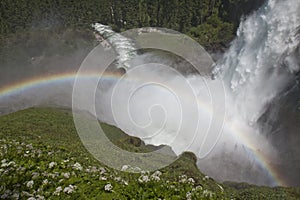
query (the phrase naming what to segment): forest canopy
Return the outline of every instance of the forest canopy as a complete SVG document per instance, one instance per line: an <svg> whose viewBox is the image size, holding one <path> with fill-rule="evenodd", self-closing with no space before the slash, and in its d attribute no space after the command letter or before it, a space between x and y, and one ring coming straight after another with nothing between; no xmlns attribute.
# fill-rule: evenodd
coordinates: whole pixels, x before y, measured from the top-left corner
<svg viewBox="0 0 300 200"><path fill-rule="evenodd" d="M240 19L242 15L247 15L253 10L259 7L263 2L258 0L99 0L87 0L83 1L73 0L20 0L16 1L6 0L1 0L0 5L0 35L3 37L21 31L31 29L60 28L90 28L92 23L98 22L112 26L117 31L121 31L133 28L142 27L163 27L172 29L189 35L205 46L221 45L225 45L233 38Z"/></svg>

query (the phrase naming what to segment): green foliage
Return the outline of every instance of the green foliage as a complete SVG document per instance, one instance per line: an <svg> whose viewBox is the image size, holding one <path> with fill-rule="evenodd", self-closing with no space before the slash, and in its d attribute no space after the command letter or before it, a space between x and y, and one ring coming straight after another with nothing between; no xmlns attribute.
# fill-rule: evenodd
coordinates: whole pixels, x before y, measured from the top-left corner
<svg viewBox="0 0 300 200"><path fill-rule="evenodd" d="M169 28L175 30L185 33L191 32L194 37L200 42L205 45L209 43L226 43L233 35L240 18L243 14L247 14L252 10L258 7L264 1L254 0L170 0L166 1L162 0L102 0L98 1L94 0L77 1L73 0L21 0L17 1L5 0L0 1L0 38L13 33L22 32L29 29L51 28L56 27L79 28L89 28L92 23L99 22L110 25L117 31L140 27L146 27L148 26ZM215 25L221 26L216 29ZM220 37L225 33L225 37ZM207 33L212 30L213 33ZM219 33L215 32L222 31Z"/></svg>
<svg viewBox="0 0 300 200"><path fill-rule="evenodd" d="M21 111L0 117L0 198L19 199L26 199L32 197L36 199L159 199L279 199L299 199L300 193L299 189L276 187L278 188L259 187L234 183L226 184L220 184L207 176L203 175L197 168L195 155L188 152L182 154L178 160L169 166L156 172L144 172L140 170L135 173L128 173L127 170L119 171L106 167L89 154L80 141L73 124L72 113L68 110L46 109L38 108ZM109 138L115 143L132 151L144 152L154 148L143 144L138 138L132 138L117 128L106 124L101 124L102 128L106 131Z"/></svg>
<svg viewBox="0 0 300 200"><path fill-rule="evenodd" d="M213 15L208 18L206 22L196 27L192 27L189 32L190 35L194 38L201 44L205 46L210 46L216 44L223 43L227 43L232 39L233 35L231 34L233 31L233 24L227 23L228 22L223 22L215 15Z"/></svg>
<svg viewBox="0 0 300 200"><path fill-rule="evenodd" d="M8 115L0 118L0 134L1 138L0 143L1 148L0 157L1 162L0 173L0 178L1 184L0 191L0 195L18 195L22 198L34 196L36 198L40 196L53 199L77 198L84 199L96 198L109 199L153 199L159 197L181 199L186 193L200 185L193 195L202 195L204 200L209 194L214 200L219 191L211 192L219 187L213 180L201 180L204 176L197 169L193 155L184 155L176 162L172 166L172 171L168 168L163 169L161 174L154 179L153 173L147 172L134 173L120 172L106 167L93 158L86 150L81 143L75 129L72 118L72 113L67 110L43 109L29 109ZM120 130L110 125L101 124L104 130L108 133L108 137L117 144L122 144L129 150L143 152L149 148L140 142L139 148L126 139L140 140L137 138L131 138ZM179 176L190 170L183 182L179 183ZM186 180L193 175L197 175L197 179L193 182ZM105 185L111 184L113 188L111 191L105 191ZM68 188L75 191L69 194L63 191L66 188ZM61 187L62 191L55 192L59 187ZM141 180L141 176L146 176L145 180ZM29 185L32 180L34 185Z"/></svg>

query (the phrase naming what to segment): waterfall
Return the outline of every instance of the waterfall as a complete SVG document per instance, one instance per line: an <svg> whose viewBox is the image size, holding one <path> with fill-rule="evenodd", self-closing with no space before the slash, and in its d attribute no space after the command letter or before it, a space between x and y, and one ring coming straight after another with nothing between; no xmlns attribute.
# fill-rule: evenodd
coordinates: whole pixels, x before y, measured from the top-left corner
<svg viewBox="0 0 300 200"><path fill-rule="evenodd" d="M213 72L214 76L218 76L222 78L227 88L227 91L236 105L239 113L250 123L255 123L265 110L267 104L286 88L287 84L293 79L295 73L299 72L299 38L298 31L300 24L300 2L296 0L286 1L269 0L261 8L246 19L242 21L237 32L237 38L233 41L231 46L223 58L218 63Z"/></svg>
<svg viewBox="0 0 300 200"><path fill-rule="evenodd" d="M299 184L293 177L299 166L292 163L300 158L295 153L297 148L293 142L289 142L277 141L274 147L274 141L281 140L284 136L279 135L278 130L276 135L272 135L268 132L261 132L271 130L266 128L261 129L258 121L266 111L271 103L280 95L286 92L287 88L291 88L290 84L297 84L297 74L300 69L299 31L300 23L300 2L296 0L286 1L272 0L268 0L264 5L241 22L237 32L237 36L227 51L222 58L218 60L212 72L214 77L223 80L225 86L227 98L228 112L225 128L234 133L228 135L237 135L244 143L228 147L228 141L224 140L223 146L209 159L202 166L206 172L221 180L230 180L251 182L256 184L279 185ZM218 168L211 169L216 165L222 167L222 172L218 172ZM286 138L295 136L287 136L294 133L284 132ZM283 159L287 154L293 154L291 158ZM293 145L293 147L289 147L290 152L286 151L288 145ZM273 110L278 108L271 107ZM270 118L275 116L268 115ZM271 126L263 124L266 127ZM266 172L261 174L262 170Z"/></svg>
<svg viewBox="0 0 300 200"><path fill-rule="evenodd" d="M109 45L112 45L114 49L117 53L118 55L117 60L118 68L122 67L126 69L130 67L130 66L127 62L136 55L135 46L134 42L130 40L131 39L125 37L120 34L114 32L111 27L98 23L97 23L93 25L94 29L106 40L109 42Z"/></svg>
<svg viewBox="0 0 300 200"><path fill-rule="evenodd" d="M278 149L274 149L266 137L259 132L257 121L264 113L273 99L285 90L289 84L295 80L295 74L299 72L300 66L299 60L300 52L299 48L300 2L296 0L284 1L268 0L261 8L254 12L241 22L237 32L237 36L226 53L216 64L212 72L213 77L224 82L226 93L227 114L222 137L211 155L204 159L200 160L198 164L201 170L219 180L244 181L252 183L268 185L281 185L273 166L280 163L280 158L276 157ZM156 144L169 144L172 130L178 127L175 108L176 103L166 91L156 87L149 87L146 93L137 94L134 100L135 104L130 107L135 115L137 120L144 123L148 120L148 115L143 116L143 105L151 105L150 101L154 100L166 106L166 111L173 113L171 122L166 122L165 135L144 139L145 143ZM136 58L147 60L148 55L139 55L134 52L136 44L128 38L113 32L110 27L95 23L94 28L112 45L119 55L118 63L128 69L130 68L129 60ZM129 92L135 87L127 84L119 92L118 106L119 128L130 134L140 137L151 135L156 125L161 126L161 114L155 110L154 127L141 131L132 126L126 117L122 119L122 102L127 101L120 96ZM193 76L186 76L198 95L199 101L207 101L207 92L201 81L203 77ZM102 104L101 119L107 122L113 122L107 116L113 117L111 111L106 111L110 105L102 102L110 102L108 97L98 96L99 100ZM181 146L185 146L185 137L170 146L178 154L182 151ZM170 77L165 72L150 70L145 78L149 75ZM198 153L198 146L191 146L189 150ZM194 108L187 104L186 110L193 113ZM105 93L111 98L112 92L109 88ZM177 78L169 79L176 84ZM185 130L188 138L188 123ZM144 75L139 74L138 78L143 78ZM146 94L152 94L151 98Z"/></svg>

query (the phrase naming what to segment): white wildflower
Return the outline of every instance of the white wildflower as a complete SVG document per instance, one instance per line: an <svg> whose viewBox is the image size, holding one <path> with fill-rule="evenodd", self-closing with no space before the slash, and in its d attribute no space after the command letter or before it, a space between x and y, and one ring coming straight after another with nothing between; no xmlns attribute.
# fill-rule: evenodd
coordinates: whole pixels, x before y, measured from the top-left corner
<svg viewBox="0 0 300 200"><path fill-rule="evenodd" d="M28 144L27 146L26 144L26 148L29 148L31 151L33 148L32 144Z"/></svg>
<svg viewBox="0 0 300 200"><path fill-rule="evenodd" d="M60 175L56 172L54 173L50 173L49 172L48 177L54 178L53 179L59 176Z"/></svg>
<svg viewBox="0 0 300 200"><path fill-rule="evenodd" d="M91 173L91 169L89 168L88 167L85 171L85 172L90 173Z"/></svg>
<svg viewBox="0 0 300 200"><path fill-rule="evenodd" d="M191 192L187 192L186 195L187 200L191 200L192 199L191 196L192 198L192 193Z"/></svg>
<svg viewBox="0 0 300 200"><path fill-rule="evenodd" d="M155 181L160 181L160 177L158 176L151 176L151 179Z"/></svg>
<svg viewBox="0 0 300 200"><path fill-rule="evenodd" d="M100 167L99 170L101 175L107 172L106 171L103 167L102 167Z"/></svg>
<svg viewBox="0 0 300 200"><path fill-rule="evenodd" d="M46 180L43 180L42 185L47 185L49 183L48 179L44 179Z"/></svg>
<svg viewBox="0 0 300 200"><path fill-rule="evenodd" d="M17 164L13 161L10 161L8 164L8 166L15 166Z"/></svg>
<svg viewBox="0 0 300 200"><path fill-rule="evenodd" d="M197 185L195 189L198 190L202 190L203 189L202 186L198 185L198 187Z"/></svg>
<svg viewBox="0 0 300 200"><path fill-rule="evenodd" d="M209 180L209 176L205 176L204 178L203 176L203 181L208 180Z"/></svg>
<svg viewBox="0 0 300 200"><path fill-rule="evenodd" d="M123 179L123 184L127 186L128 186L128 182L124 180Z"/></svg>
<svg viewBox="0 0 300 200"><path fill-rule="evenodd" d="M141 183L145 183L150 181L148 176L146 175L141 175L138 179L139 182Z"/></svg>
<svg viewBox="0 0 300 200"><path fill-rule="evenodd" d="M63 177L67 179L70 177L70 173L68 171L67 173L63 173Z"/></svg>
<svg viewBox="0 0 300 200"><path fill-rule="evenodd" d="M204 189L203 194L206 198L207 197L212 198L213 194L211 191L205 190Z"/></svg>
<svg viewBox="0 0 300 200"><path fill-rule="evenodd" d="M5 167L14 166L15 168L16 164L14 161L11 161L7 163L7 161L8 160L4 159L0 162L2 163L1 166L1 167Z"/></svg>
<svg viewBox="0 0 300 200"><path fill-rule="evenodd" d="M158 171L156 171L151 175L156 176L161 176L162 174L162 172Z"/></svg>
<svg viewBox="0 0 300 200"><path fill-rule="evenodd" d="M128 165L123 165L121 169L121 171L126 171L131 167Z"/></svg>
<svg viewBox="0 0 300 200"><path fill-rule="evenodd" d="M35 196L37 197L37 200L44 200L46 198L43 196L39 195Z"/></svg>
<svg viewBox="0 0 300 200"><path fill-rule="evenodd" d="M56 162L52 162L50 163L49 164L49 169L50 169L57 165L57 163Z"/></svg>
<svg viewBox="0 0 300 200"><path fill-rule="evenodd" d="M8 163L4 162L2 162L1 166L2 168L7 167L8 167Z"/></svg>
<svg viewBox="0 0 300 200"><path fill-rule="evenodd" d="M104 181L108 179L107 178L103 176L100 176L99 179L100 180Z"/></svg>
<svg viewBox="0 0 300 200"><path fill-rule="evenodd" d="M192 191L202 190L202 186L197 186L194 188L192 188Z"/></svg>
<svg viewBox="0 0 300 200"><path fill-rule="evenodd" d="M81 171L83 168L80 163L76 162L73 166L74 169L77 170Z"/></svg>
<svg viewBox="0 0 300 200"><path fill-rule="evenodd" d="M26 200L36 200L36 198L32 197L31 197Z"/></svg>
<svg viewBox="0 0 300 200"><path fill-rule="evenodd" d="M25 191L22 191L21 194L21 196L32 197L35 195L29 193Z"/></svg>
<svg viewBox="0 0 300 200"><path fill-rule="evenodd" d="M59 195L62 190L62 187L60 185L59 188L58 186L53 194L54 195Z"/></svg>
<svg viewBox="0 0 300 200"><path fill-rule="evenodd" d="M187 182L188 180L188 183L192 184L196 183L195 182L193 178L188 178Z"/></svg>
<svg viewBox="0 0 300 200"><path fill-rule="evenodd" d="M106 184L104 187L105 191L110 191L108 192L112 191L113 187L110 183Z"/></svg>
<svg viewBox="0 0 300 200"><path fill-rule="evenodd" d="M187 176L186 175L183 175L179 176L179 182L182 183L186 183L187 181Z"/></svg>
<svg viewBox="0 0 300 200"><path fill-rule="evenodd" d="M29 180L26 184L26 185L28 188L32 188L34 184L34 181L32 179L30 182Z"/></svg>
<svg viewBox="0 0 300 200"><path fill-rule="evenodd" d="M64 188L63 192L69 194L73 193L76 188L76 186L70 185L69 186Z"/></svg>
<svg viewBox="0 0 300 200"><path fill-rule="evenodd" d="M159 171L154 172L151 176L151 179L155 181L160 181L160 176L163 174Z"/></svg>

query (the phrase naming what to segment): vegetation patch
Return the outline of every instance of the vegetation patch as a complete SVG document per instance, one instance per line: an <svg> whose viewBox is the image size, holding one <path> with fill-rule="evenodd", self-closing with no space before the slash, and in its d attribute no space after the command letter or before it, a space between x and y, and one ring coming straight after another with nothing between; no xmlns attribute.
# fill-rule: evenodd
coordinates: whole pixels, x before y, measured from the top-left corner
<svg viewBox="0 0 300 200"><path fill-rule="evenodd" d="M76 132L70 111L46 108L32 108L7 115L0 118L0 193L0 198L5 199L263 199L296 199L300 197L300 189L258 187L249 185L245 187L237 187L238 183L224 184L218 183L211 178L201 173L197 168L195 155L188 152L182 154L178 160L169 166L158 171L151 172L131 167L129 163L118 170L112 169L102 164L89 154L82 144ZM131 137L115 127L102 123L103 128L114 143L125 149L136 152L145 152L157 147L145 145L140 139Z"/></svg>

